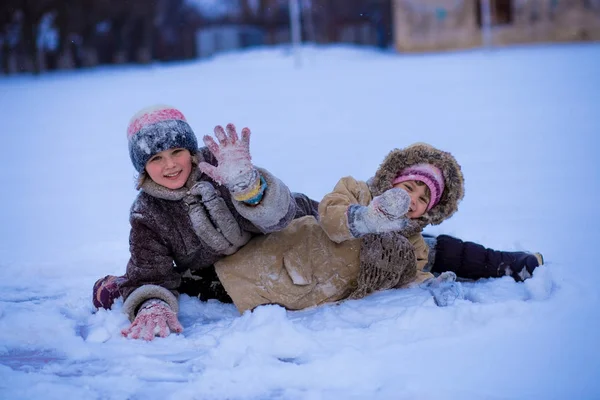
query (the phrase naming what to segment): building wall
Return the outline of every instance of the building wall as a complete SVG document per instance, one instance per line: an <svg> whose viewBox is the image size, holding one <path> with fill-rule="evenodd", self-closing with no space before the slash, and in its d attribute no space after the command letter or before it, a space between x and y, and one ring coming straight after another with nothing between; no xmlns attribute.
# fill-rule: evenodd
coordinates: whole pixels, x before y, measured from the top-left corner
<svg viewBox="0 0 600 400"><path fill-rule="evenodd" d="M490 45L505 45L541 42L558 42L600 40L600 0L519 0L503 1L509 7L510 21L497 19L496 0L489 0L491 7L491 17L493 24L490 29ZM400 52L434 51L478 47L484 44L479 15L480 0L394 0L394 38L396 49Z"/></svg>
<svg viewBox="0 0 600 400"><path fill-rule="evenodd" d="M493 28L494 45L508 45L518 43L553 42L562 42L600 40L600 2L596 2L596 9L586 7L583 0L522 0L513 2L513 7L515 19L513 24ZM587 3L593 7L593 0Z"/></svg>
<svg viewBox="0 0 600 400"><path fill-rule="evenodd" d="M221 52L235 50L252 46L264 45L265 39L264 32L254 27L241 25L221 25L219 26L210 26L200 29L196 33L196 55L201 58L208 57Z"/></svg>
<svg viewBox="0 0 600 400"><path fill-rule="evenodd" d="M393 9L395 42L397 50L401 52L430 51L475 47L481 45L481 35L477 26L475 1L465 0L395 0Z"/></svg>

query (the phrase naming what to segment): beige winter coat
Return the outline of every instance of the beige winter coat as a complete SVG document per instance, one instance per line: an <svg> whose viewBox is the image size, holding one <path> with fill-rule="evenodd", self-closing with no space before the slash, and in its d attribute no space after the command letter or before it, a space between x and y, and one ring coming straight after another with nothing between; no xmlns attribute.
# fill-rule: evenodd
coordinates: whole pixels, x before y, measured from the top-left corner
<svg viewBox="0 0 600 400"><path fill-rule="evenodd" d="M344 299L364 297L373 291L401 287L423 281L433 275L422 271L427 263L428 248L419 232L428 224L437 225L455 213L464 194L464 179L459 165L452 155L423 143L418 143L403 149L394 149L386 157L372 178L367 182L358 181L350 177L340 179L333 192L324 197L319 206L319 222L312 216L296 219L281 231L254 238L236 253L223 259L214 265L220 280L240 312L254 308L259 305L273 303L295 310ZM438 204L419 218L411 220L404 231L379 234L368 234L360 238L354 238L348 227L347 211L350 204L368 205L374 197L390 189L394 178L406 167L423 162L431 163L443 171L445 189Z"/></svg>
<svg viewBox="0 0 600 400"><path fill-rule="evenodd" d="M220 280L240 312L251 309L263 304L278 304L292 310L296 310L344 299L356 288L360 267L360 255L361 239L357 239L352 236L346 223L346 210L350 204L368 205L372 199L371 191L365 182L346 177L340 180L332 193L328 194L320 203L319 210L321 226L312 215L292 221L284 230L255 238L236 253L216 263L215 267ZM417 282L433 276L422 271L427 262L428 248L421 235L417 233L408 238L414 248L418 271Z"/></svg>

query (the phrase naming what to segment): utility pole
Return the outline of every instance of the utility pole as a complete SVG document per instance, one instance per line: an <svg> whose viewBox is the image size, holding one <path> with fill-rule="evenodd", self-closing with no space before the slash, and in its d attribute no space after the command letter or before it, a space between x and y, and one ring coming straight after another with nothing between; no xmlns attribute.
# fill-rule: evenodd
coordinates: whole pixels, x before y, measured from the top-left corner
<svg viewBox="0 0 600 400"><path fill-rule="evenodd" d="M300 45L301 47L301 16L299 4L299 0L289 0L290 25L291 33L291 40L292 50L294 54L295 64L298 68L301 64Z"/></svg>
<svg viewBox="0 0 600 400"><path fill-rule="evenodd" d="M492 35L491 24L491 13L490 0L479 0L481 5L480 10L481 10L482 32L482 40L484 48L489 48L493 45L492 41L493 41Z"/></svg>

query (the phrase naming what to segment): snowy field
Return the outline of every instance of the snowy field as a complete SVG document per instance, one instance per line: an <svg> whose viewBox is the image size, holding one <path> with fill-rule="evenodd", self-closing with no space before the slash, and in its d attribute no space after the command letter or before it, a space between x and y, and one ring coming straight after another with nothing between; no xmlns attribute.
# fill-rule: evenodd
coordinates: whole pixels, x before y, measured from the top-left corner
<svg viewBox="0 0 600 400"><path fill-rule="evenodd" d="M598 253L600 234L600 138L600 44L467 51L433 55L401 55L354 47L304 47L302 68L294 68L293 58L284 47L224 55L208 61L169 65L112 67L39 76L0 77L2 157L0 224L0 399L596 399L600 398L600 269ZM112 311L95 311L90 301L93 281L107 274L123 274L128 257L128 212L135 195L134 172L128 154L125 132L129 117L141 107L161 102L181 108L198 136L212 132L213 125L231 122L252 128L252 159L284 180L290 188L320 199L344 175L368 179L390 149L423 140L453 153L464 169L467 193L456 216L428 232L446 233L504 250L533 250L543 252L547 264L523 284L507 278L465 284L466 298L445 309L436 307L431 297L419 289L379 293L366 299L291 313L273 305L239 316L233 306L183 297L180 316L185 333L147 343L122 338L119 330L129 325L119 302Z"/></svg>

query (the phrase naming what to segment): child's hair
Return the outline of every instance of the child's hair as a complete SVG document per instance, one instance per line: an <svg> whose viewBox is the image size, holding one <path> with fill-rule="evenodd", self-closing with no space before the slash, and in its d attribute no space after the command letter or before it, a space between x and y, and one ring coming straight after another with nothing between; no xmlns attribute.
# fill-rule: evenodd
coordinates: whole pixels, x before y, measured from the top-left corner
<svg viewBox="0 0 600 400"><path fill-rule="evenodd" d="M419 186L425 186L425 195L429 197L429 198L431 202L431 192L429 188L424 182L419 180L415 180L416 185Z"/></svg>

